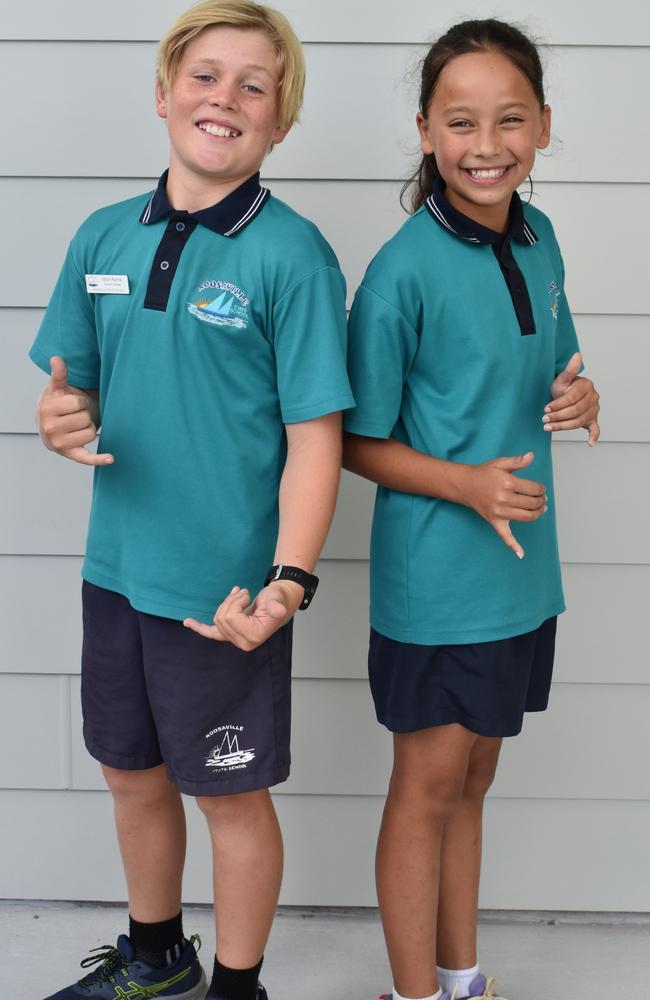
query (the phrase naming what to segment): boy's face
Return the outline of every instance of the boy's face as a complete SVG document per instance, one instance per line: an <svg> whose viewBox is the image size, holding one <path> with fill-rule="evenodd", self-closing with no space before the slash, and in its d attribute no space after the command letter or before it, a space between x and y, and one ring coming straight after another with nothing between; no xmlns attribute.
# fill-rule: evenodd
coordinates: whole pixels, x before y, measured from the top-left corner
<svg viewBox="0 0 650 1000"><path fill-rule="evenodd" d="M156 106L159 116L166 119L171 144L170 163L170 180L192 192L197 181L212 182L218 187L232 190L258 170L271 145L281 142L289 130L278 128L277 82L278 76L276 51L267 35L258 30L248 30L227 26L215 26L204 30L187 44L170 91L166 93L156 85Z"/></svg>

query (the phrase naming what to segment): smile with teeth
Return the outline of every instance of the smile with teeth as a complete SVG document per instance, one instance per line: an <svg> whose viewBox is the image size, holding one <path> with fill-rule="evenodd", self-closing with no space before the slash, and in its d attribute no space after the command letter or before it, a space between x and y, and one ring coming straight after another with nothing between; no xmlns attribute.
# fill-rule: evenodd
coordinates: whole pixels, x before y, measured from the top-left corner
<svg viewBox="0 0 650 1000"><path fill-rule="evenodd" d="M198 128L208 133L208 134L220 137L237 137L241 135L240 131L226 127L217 125L210 122L198 122Z"/></svg>
<svg viewBox="0 0 650 1000"><path fill-rule="evenodd" d="M502 178L510 168L509 166L504 166L504 167L472 169L474 168L466 168L466 172L473 178L477 180L496 180Z"/></svg>

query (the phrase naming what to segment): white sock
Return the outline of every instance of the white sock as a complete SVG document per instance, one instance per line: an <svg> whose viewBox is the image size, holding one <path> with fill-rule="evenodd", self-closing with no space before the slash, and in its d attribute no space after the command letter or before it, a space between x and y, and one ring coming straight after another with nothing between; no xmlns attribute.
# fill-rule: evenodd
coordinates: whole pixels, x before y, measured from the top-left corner
<svg viewBox="0 0 650 1000"><path fill-rule="evenodd" d="M480 969L478 964L472 968L456 970L438 967L437 972L442 989L451 993L456 987L458 1000L467 997L469 988L472 981L479 973Z"/></svg>
<svg viewBox="0 0 650 1000"><path fill-rule="evenodd" d="M420 998L420 1000L441 1000L443 994L443 990L439 989L434 995L424 998ZM410 998L404 997L397 992L393 985L392 996L393 1000L410 1000Z"/></svg>

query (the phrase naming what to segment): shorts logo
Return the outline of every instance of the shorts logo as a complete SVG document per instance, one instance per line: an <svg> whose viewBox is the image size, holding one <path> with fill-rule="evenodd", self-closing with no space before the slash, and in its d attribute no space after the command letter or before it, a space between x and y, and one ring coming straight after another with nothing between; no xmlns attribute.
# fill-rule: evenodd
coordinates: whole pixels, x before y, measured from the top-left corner
<svg viewBox="0 0 650 1000"><path fill-rule="evenodd" d="M218 744L213 747L211 752L205 761L205 767L228 771L245 768L248 763L256 758L255 748L240 749L239 742L239 733L243 731L243 726L235 726L227 725L218 727L206 735L207 739L219 732Z"/></svg>
<svg viewBox="0 0 650 1000"><path fill-rule="evenodd" d="M244 329L248 326L249 315L248 310L249 300L245 293L234 284L218 280L208 280L201 283L198 287L192 301L187 303L187 308L189 312L200 320L216 326Z"/></svg>
<svg viewBox="0 0 650 1000"><path fill-rule="evenodd" d="M547 290L551 298L550 310L554 320L557 320L558 316L559 301L561 294L561 292L555 281L551 281Z"/></svg>

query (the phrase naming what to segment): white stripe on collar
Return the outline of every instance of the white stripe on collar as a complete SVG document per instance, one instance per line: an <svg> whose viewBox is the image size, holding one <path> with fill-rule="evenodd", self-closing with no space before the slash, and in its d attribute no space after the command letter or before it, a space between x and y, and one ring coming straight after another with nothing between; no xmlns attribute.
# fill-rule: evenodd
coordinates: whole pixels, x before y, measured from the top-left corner
<svg viewBox="0 0 650 1000"><path fill-rule="evenodd" d="M155 192L151 197L147 206L141 218L142 223L146 224L149 220L151 213Z"/></svg>
<svg viewBox="0 0 650 1000"><path fill-rule="evenodd" d="M480 243L480 241L477 237L471 236L465 236L457 232L451 225L446 218L441 208L436 202L432 193L427 200L426 203L430 210L435 216L438 221L450 231L461 238L469 242Z"/></svg>
<svg viewBox="0 0 650 1000"><path fill-rule="evenodd" d="M254 216L260 210L270 193L269 189L260 186L260 189L251 205L244 215L231 229L224 233L225 236L232 236Z"/></svg>

